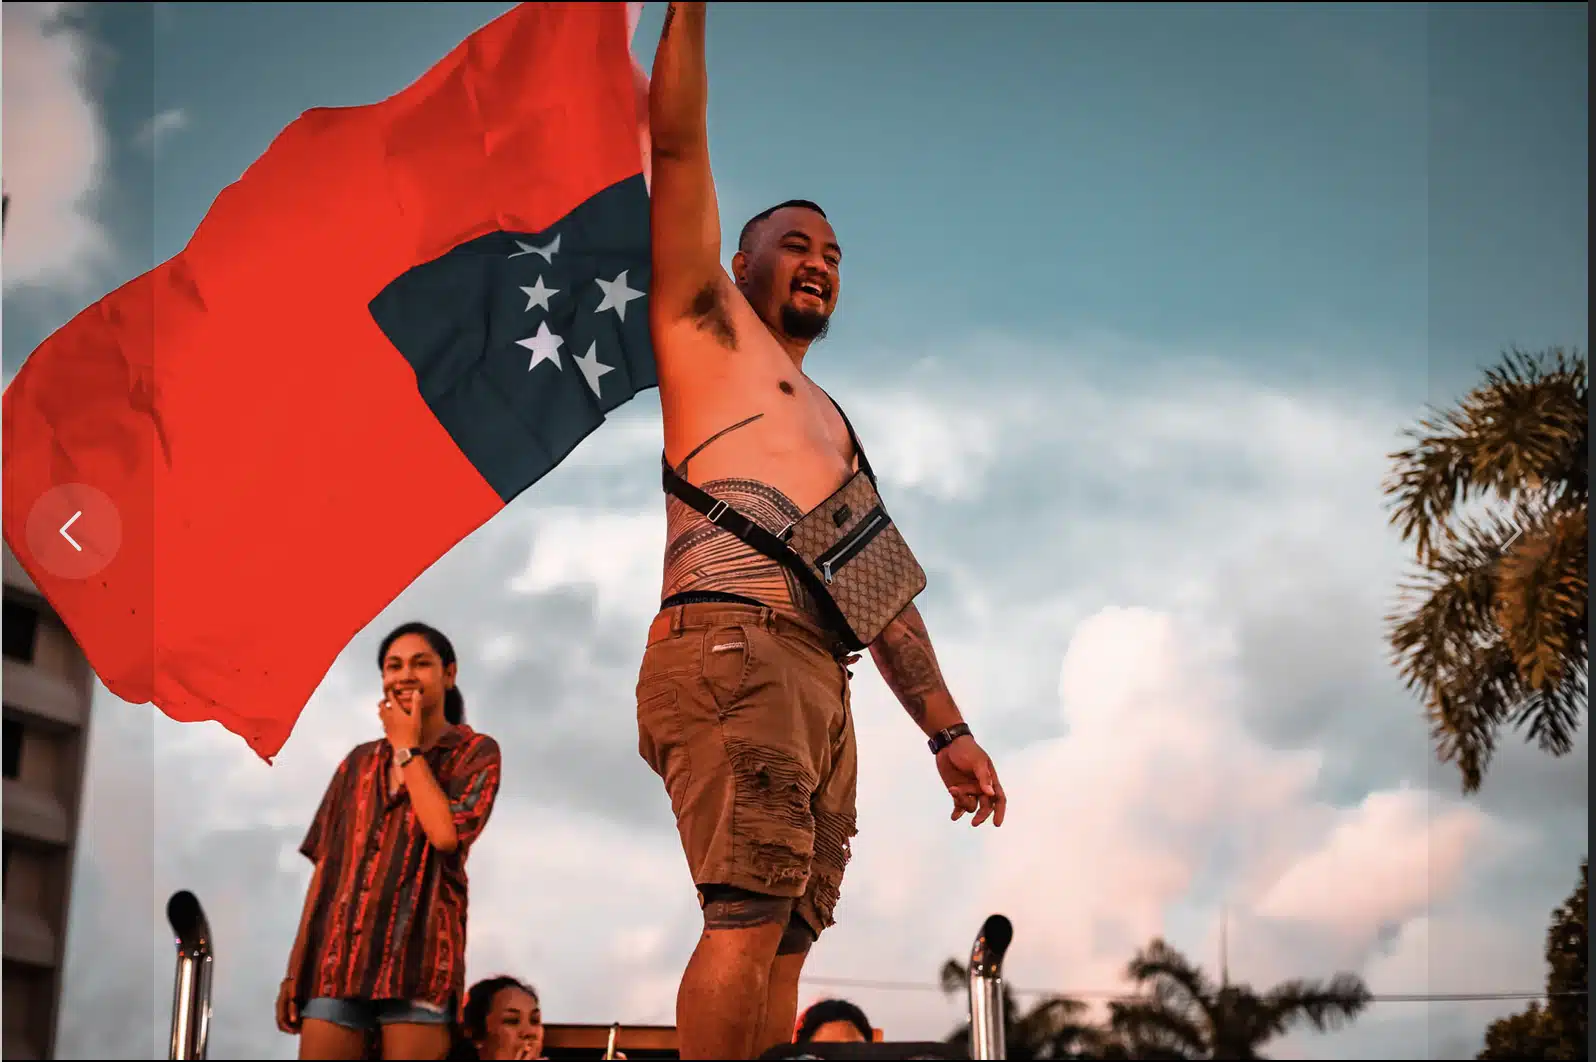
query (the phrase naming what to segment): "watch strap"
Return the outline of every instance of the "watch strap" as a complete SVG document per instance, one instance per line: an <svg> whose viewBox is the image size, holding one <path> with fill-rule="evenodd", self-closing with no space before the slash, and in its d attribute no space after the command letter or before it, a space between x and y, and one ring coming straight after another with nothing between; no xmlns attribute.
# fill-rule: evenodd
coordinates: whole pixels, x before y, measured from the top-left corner
<svg viewBox="0 0 1596 1062"><path fill-rule="evenodd" d="M397 750L395 754L395 761L398 767L402 768L412 760L422 754L422 749L418 747L412 747Z"/></svg>
<svg viewBox="0 0 1596 1062"><path fill-rule="evenodd" d="M971 729L967 724L962 722L939 731L929 739L928 745L932 754L938 754L959 738L966 736L971 736Z"/></svg>

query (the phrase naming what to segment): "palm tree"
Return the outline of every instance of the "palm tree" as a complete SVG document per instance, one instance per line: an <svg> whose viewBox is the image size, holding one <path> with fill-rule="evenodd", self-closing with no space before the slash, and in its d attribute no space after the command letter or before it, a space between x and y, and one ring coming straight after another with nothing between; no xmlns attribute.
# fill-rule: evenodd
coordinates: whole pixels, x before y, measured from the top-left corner
<svg viewBox="0 0 1596 1062"><path fill-rule="evenodd" d="M1216 984L1176 949L1157 938L1131 959L1126 976L1139 987L1138 998L1110 1004L1110 1027L1135 1059L1201 1059L1252 1060L1267 1057L1258 1052L1270 1040L1305 1022L1322 1032L1353 1020L1371 1001L1364 981L1352 974L1338 974L1327 983L1297 980L1283 982L1261 995L1247 985L1230 984L1227 978Z"/></svg>
<svg viewBox="0 0 1596 1062"><path fill-rule="evenodd" d="M1006 1054L1009 1059L1130 1059L1130 1055L1118 1050L1105 1030L1087 1020L1087 1005L1079 1000L1063 997L1045 998L1022 1015L1009 988L1005 983L1003 990ZM967 990L967 966L955 960L948 960L942 969L941 982L945 995L963 995ZM945 1041L970 1050L970 1026L964 1022Z"/></svg>
<svg viewBox="0 0 1596 1062"><path fill-rule="evenodd" d="M1391 521L1414 546L1419 573L1402 587L1400 608L1390 619L1389 641L1407 686L1423 698L1441 762L1457 762L1465 793L1477 791L1503 724L1522 729L1552 756L1567 753L1587 707L1588 386L1586 357L1557 348L1533 356L1513 349L1454 410L1431 416L1408 434L1414 445L1396 454L1385 491L1395 502Z"/></svg>

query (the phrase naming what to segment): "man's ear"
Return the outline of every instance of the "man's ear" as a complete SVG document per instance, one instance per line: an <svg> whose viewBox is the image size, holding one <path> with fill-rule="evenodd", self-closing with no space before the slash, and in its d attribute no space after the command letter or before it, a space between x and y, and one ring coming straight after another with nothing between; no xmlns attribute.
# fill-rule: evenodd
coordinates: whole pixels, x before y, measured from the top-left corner
<svg viewBox="0 0 1596 1062"><path fill-rule="evenodd" d="M732 276L735 283L740 286L745 281L748 265L748 255L743 250L737 250L732 259Z"/></svg>

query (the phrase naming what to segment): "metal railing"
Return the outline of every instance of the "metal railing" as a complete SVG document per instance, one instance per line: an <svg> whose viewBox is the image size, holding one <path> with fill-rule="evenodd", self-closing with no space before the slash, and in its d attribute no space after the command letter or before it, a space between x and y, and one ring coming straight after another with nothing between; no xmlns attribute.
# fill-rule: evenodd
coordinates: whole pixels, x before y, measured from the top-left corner
<svg viewBox="0 0 1596 1062"><path fill-rule="evenodd" d="M1006 1021L1002 964L1013 937L1013 928L1009 918L995 913L985 921L972 946L968 968L970 1023L970 1058L980 1060L1006 1060Z"/></svg>
<svg viewBox="0 0 1596 1062"><path fill-rule="evenodd" d="M198 899L191 892L184 890L172 894L167 905L167 916L174 935L177 956L169 1056L170 1060L200 1060L206 1058L212 1009L211 996L213 965L213 944L210 927Z"/></svg>

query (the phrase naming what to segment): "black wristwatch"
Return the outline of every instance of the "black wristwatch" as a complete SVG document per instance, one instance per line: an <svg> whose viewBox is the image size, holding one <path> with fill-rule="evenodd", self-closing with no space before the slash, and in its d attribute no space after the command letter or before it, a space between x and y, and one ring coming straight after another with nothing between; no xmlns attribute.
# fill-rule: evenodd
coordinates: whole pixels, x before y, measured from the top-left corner
<svg viewBox="0 0 1596 1062"><path fill-rule="evenodd" d="M421 755L423 750L418 747L395 750L395 763L398 768L402 769L413 759Z"/></svg>
<svg viewBox="0 0 1596 1062"><path fill-rule="evenodd" d="M959 738L967 736L972 736L970 727L965 723L961 722L938 732L928 740L928 744L931 752L936 755Z"/></svg>

